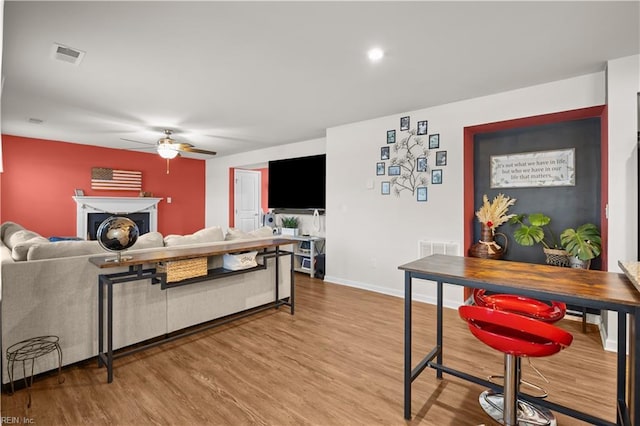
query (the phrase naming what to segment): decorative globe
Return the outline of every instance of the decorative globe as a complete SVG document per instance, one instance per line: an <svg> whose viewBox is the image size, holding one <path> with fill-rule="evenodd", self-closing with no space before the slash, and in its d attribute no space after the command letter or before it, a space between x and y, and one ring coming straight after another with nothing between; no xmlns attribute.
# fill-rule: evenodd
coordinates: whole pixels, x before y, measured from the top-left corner
<svg viewBox="0 0 640 426"><path fill-rule="evenodd" d="M135 244L139 235L139 229L134 221L126 217L112 216L103 221L100 225L96 234L99 245L106 250L119 253L116 262L121 260L120 252L129 248Z"/></svg>

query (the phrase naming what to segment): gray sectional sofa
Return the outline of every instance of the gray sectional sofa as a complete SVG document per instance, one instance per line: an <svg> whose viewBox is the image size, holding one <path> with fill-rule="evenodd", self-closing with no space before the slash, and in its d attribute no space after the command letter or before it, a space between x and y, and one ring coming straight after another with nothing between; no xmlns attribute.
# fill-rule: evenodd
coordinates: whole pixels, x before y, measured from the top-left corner
<svg viewBox="0 0 640 426"><path fill-rule="evenodd" d="M91 257L105 252L96 241L63 241L53 242L12 222L5 222L0 227L2 362L2 384L8 383L6 349L14 343L33 337L47 335L59 335L64 366L97 356L98 314L98 275L105 272L87 261ZM114 348L124 347L185 328L272 302L275 288L274 258L270 258L265 269L163 290L158 286L144 280L114 286ZM179 246L190 247L205 245L212 246L226 244L231 240L272 239L271 228L262 228L250 233L229 229L225 235L220 227L209 227L190 235L161 235L155 231L141 236L129 252L144 252ZM35 365L35 374L57 368L57 358L52 355L39 358ZM281 298L290 296L290 274L280 274L279 290ZM209 268L222 267L222 255L208 258ZM287 271L291 268L289 256L279 257L281 271ZM15 369L14 380L22 377L22 367ZM123 268L109 268L109 273L127 270Z"/></svg>

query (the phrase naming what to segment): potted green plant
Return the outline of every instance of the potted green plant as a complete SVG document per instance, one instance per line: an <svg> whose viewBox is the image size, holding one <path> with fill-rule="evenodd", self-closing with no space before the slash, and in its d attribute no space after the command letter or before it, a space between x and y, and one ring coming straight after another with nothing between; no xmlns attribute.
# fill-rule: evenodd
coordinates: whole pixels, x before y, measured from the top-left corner
<svg viewBox="0 0 640 426"><path fill-rule="evenodd" d="M569 260L571 267L578 268L589 269L591 260L600 255L602 249L601 244L601 236L598 227L590 222L579 226L575 229L571 228L567 228L562 232L560 237L562 245L569 255Z"/></svg>
<svg viewBox="0 0 640 426"><path fill-rule="evenodd" d="M546 257L546 263L551 265L560 266L569 266L569 261L568 254L559 244L557 239L550 226L551 218L541 213L534 213L530 214L518 214L509 219L509 223L519 225L514 234L514 240L519 244L525 246L532 246L535 244L541 244Z"/></svg>
<svg viewBox="0 0 640 426"><path fill-rule="evenodd" d="M283 235L287 235L298 236L298 229L299 223L298 218L294 216L288 217L282 217L281 221L282 223L282 228L281 232Z"/></svg>

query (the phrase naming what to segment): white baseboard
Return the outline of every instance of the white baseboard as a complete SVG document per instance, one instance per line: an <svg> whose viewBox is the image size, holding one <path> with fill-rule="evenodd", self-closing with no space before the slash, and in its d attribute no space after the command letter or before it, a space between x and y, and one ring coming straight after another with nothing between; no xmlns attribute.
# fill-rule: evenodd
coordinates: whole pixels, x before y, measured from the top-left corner
<svg viewBox="0 0 640 426"><path fill-rule="evenodd" d="M400 298L404 298L404 290L395 290L384 287L377 286L357 281L341 279L342 278L326 275L323 280L331 283L370 291ZM424 295L416 294L414 292L413 300L434 305L438 304L436 298ZM452 309L456 309L461 305L460 301L447 299L443 299L443 306Z"/></svg>

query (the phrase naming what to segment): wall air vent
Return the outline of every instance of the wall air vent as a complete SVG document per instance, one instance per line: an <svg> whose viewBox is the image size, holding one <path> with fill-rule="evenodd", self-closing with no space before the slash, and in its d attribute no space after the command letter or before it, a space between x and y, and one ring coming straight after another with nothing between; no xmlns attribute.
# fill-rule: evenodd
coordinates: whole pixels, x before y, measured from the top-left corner
<svg viewBox="0 0 640 426"><path fill-rule="evenodd" d="M443 254L447 255L460 256L460 245L456 242L447 242L431 241L419 240L419 256L420 258L428 256L435 254Z"/></svg>
<svg viewBox="0 0 640 426"><path fill-rule="evenodd" d="M80 50L56 43L54 43L52 47L52 57L53 59L68 63L75 65L79 65L83 58L86 52Z"/></svg>

